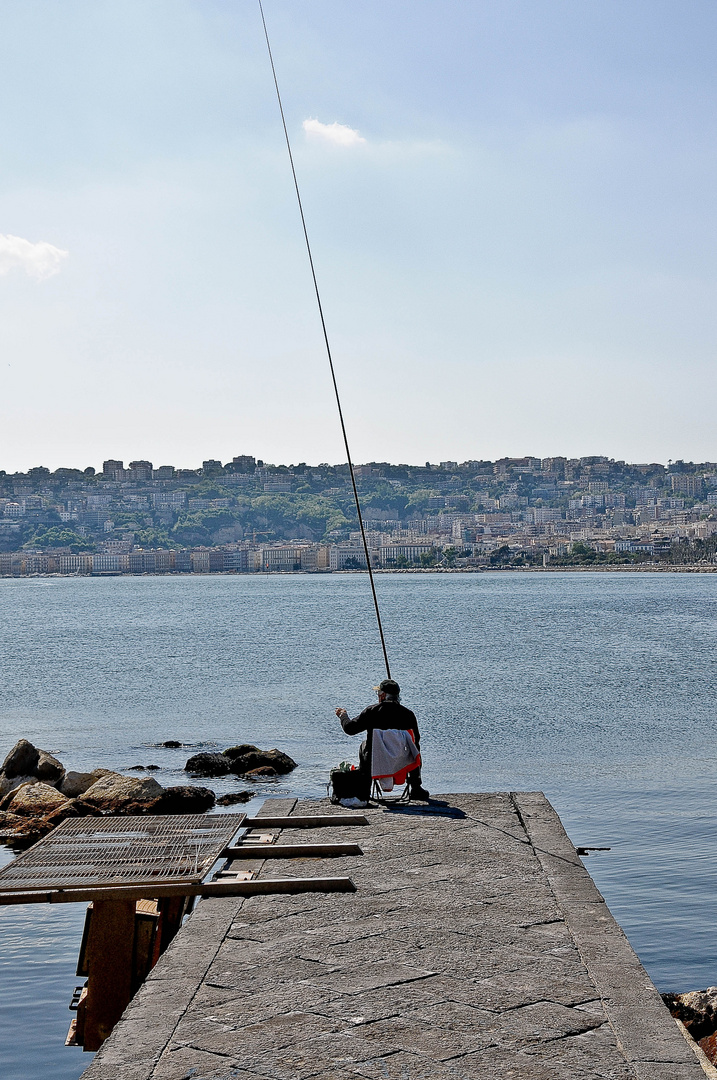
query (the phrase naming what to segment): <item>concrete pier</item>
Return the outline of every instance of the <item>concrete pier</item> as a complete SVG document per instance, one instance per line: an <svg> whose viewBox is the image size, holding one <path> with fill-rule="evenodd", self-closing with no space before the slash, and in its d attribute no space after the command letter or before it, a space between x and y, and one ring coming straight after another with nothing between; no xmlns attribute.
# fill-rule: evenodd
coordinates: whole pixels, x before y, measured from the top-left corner
<svg viewBox="0 0 717 1080"><path fill-rule="evenodd" d="M420 809L370 809L368 826L321 829L320 841L357 841L365 855L338 859L267 860L261 867L261 877L351 875L358 889L352 894L274 895L202 901L124 1014L117 1028L84 1074L82 1080L350 1080L704 1080L704 1072L582 864L552 807L540 792L446 795L447 815ZM265 803L263 815L332 813L327 801ZM317 839L315 831L291 833L293 843Z"/></svg>

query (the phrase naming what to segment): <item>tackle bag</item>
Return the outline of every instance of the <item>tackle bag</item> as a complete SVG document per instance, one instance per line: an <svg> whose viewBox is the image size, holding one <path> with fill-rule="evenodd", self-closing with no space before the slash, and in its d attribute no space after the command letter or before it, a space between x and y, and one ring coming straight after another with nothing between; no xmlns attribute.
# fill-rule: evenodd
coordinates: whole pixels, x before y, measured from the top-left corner
<svg viewBox="0 0 717 1080"><path fill-rule="evenodd" d="M347 799L356 799L367 803L370 795L370 778L365 772L354 767L347 768L344 764L344 767L332 769L330 773L328 792L330 801L336 804Z"/></svg>

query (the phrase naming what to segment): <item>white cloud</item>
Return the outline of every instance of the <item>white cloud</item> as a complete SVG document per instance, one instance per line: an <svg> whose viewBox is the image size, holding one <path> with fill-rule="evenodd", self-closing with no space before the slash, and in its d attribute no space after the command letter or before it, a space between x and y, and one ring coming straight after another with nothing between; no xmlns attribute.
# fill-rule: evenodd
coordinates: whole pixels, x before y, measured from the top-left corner
<svg viewBox="0 0 717 1080"><path fill-rule="evenodd" d="M39 281L46 279L59 272L62 261L68 256L68 252L58 248L47 242L34 243L16 236L0 234L0 276L16 268L24 269L27 274Z"/></svg>
<svg viewBox="0 0 717 1080"><path fill-rule="evenodd" d="M325 124L316 119L308 119L303 122L303 128L308 137L322 140L338 146L348 147L366 143L366 139L361 136L358 131L347 126L334 122L330 124Z"/></svg>

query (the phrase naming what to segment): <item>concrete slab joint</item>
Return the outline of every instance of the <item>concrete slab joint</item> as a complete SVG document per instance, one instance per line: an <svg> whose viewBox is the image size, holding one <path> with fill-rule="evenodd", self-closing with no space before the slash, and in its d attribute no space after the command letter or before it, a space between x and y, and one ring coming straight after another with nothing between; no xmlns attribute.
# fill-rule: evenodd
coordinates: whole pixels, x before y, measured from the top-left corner
<svg viewBox="0 0 717 1080"><path fill-rule="evenodd" d="M451 814L430 808L368 810L369 825L361 828L362 858L268 860L259 866L261 877L351 875L357 893L253 896L242 900L214 899L200 903L89 1068L82 1080L343 1080L641 1080L704 1080L704 1073L575 852L553 808L540 792L445 795ZM332 813L327 801L265 803L266 815ZM349 827L322 828L320 840L335 843L356 839Z"/></svg>

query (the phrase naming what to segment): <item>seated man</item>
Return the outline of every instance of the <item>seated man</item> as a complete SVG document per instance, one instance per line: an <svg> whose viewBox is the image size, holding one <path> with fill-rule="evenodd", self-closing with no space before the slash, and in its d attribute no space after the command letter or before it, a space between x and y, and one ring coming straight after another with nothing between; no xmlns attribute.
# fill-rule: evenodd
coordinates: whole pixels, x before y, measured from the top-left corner
<svg viewBox="0 0 717 1080"><path fill-rule="evenodd" d="M368 706L356 718L351 719L344 708L336 708L336 714L340 719L343 730L350 736L366 731L367 737L361 745L359 769L366 772L370 787L370 743L375 729L387 730L394 729L410 731L417 747L420 748L420 738L417 721L413 712L400 704L400 687L394 680L385 679L375 688L378 694L378 703ZM407 773L407 781L410 800L427 801L431 796L421 785L421 770L420 766Z"/></svg>

